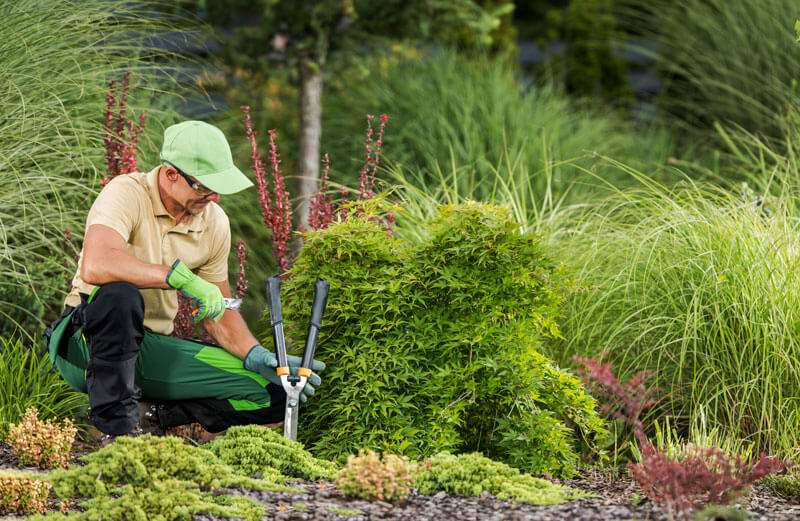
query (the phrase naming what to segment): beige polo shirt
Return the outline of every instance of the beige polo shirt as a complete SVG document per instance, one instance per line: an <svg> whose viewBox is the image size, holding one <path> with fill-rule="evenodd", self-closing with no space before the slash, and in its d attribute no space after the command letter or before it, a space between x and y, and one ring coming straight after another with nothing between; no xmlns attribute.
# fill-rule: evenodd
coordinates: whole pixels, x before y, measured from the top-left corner
<svg viewBox="0 0 800 521"><path fill-rule="evenodd" d="M128 253L145 262L170 266L178 259L182 260L193 272L209 282L222 282L228 279L227 261L230 249L230 232L229 221L223 210L215 202L210 202L201 213L180 224L168 213L161 199L157 183L158 167L147 173L133 173L113 178L100 193L91 207L86 222L86 231L92 224L102 224L115 230L126 240ZM178 309L176 290L140 289L145 305L145 327L156 333L169 334L173 331L173 321ZM91 294L95 286L85 283L80 277L83 254L82 250L77 271L72 283L72 288L65 301L65 305L74 306L80 304L80 293Z"/></svg>

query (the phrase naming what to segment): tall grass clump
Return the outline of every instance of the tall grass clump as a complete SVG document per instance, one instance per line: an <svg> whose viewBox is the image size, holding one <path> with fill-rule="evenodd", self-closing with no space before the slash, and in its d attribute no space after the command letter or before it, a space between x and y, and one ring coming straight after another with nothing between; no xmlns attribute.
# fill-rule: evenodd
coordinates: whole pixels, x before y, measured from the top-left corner
<svg viewBox="0 0 800 521"><path fill-rule="evenodd" d="M612 113L601 112L587 102L571 100L551 84L531 85L517 77L511 63L483 56L468 57L451 51L434 51L426 55L386 59L375 64L363 81L348 83L346 90L327 101L323 137L328 149L346 151L346 157L357 163L363 155L357 143L347 143L340 137L354 135L358 114L379 110L392 116L392 131L386 138L386 159L413 174L416 187L424 189L445 182L473 200L491 201L499 173L513 172L517 177L503 179L506 184L524 185L538 200L550 189L560 195L577 180L594 186L596 181L583 176L572 166L573 160L585 168L598 169L597 175L614 177L621 183L628 178L592 160L592 151L612 155L642 168L665 163L672 150L670 139L663 131L634 129L631 123ZM591 187L572 187L577 197L583 196ZM513 170L505 168L506 164L517 165ZM334 163L334 179L339 174Z"/></svg>
<svg viewBox="0 0 800 521"><path fill-rule="evenodd" d="M0 52L0 103L3 113L0 123L0 336L6 336L19 327L30 339L47 314L51 319L59 311L69 277L74 268L73 251L64 251L62 243L65 228L80 236L85 214L99 187L98 174L103 171L102 123L108 79L119 77L123 71L133 71L138 112L144 103L149 104L148 113L157 112L160 102L149 99L167 76L163 74L169 66L164 60L156 67L155 60L168 54L153 48L144 38L168 27L167 22L152 18L143 3L97 0L52 2L41 0L20 0L0 3L0 30L5 37Z"/></svg>
<svg viewBox="0 0 800 521"><path fill-rule="evenodd" d="M594 356L608 349L610 359L626 377L640 370L654 371L654 384L662 389L664 398L653 408L653 415L673 415L678 432L687 433L693 420L702 412L711 428L718 429L721 436L754 443L758 449L785 454L795 451L800 441L800 366L796 363L800 354L800 285L800 225L787 189L774 206L783 210L766 217L761 207L719 188L687 182L670 189L656 183L637 172L615 163L642 183L641 189L622 191L587 211L563 233L553 237L564 257L572 260L579 274L594 289L572 300L563 328L564 340L556 344L551 355L563 361L575 354Z"/></svg>
<svg viewBox="0 0 800 521"><path fill-rule="evenodd" d="M28 408L35 407L41 414L43 419L64 417L76 414L86 405L86 395L72 390L64 380L53 370L47 356L37 354L37 350L27 340L16 338L0 338L0 414L0 439L4 439L8 432L9 424L21 422Z"/></svg>
<svg viewBox="0 0 800 521"><path fill-rule="evenodd" d="M780 117L795 95L797 74L800 69L800 51L793 28L799 10L796 0L772 0L768 2L754 2L747 0L624 0L620 4L618 21L628 32L639 35L650 50L665 84L660 106L669 114L690 128L708 130L713 122L734 123L748 130L779 138L782 133Z"/></svg>

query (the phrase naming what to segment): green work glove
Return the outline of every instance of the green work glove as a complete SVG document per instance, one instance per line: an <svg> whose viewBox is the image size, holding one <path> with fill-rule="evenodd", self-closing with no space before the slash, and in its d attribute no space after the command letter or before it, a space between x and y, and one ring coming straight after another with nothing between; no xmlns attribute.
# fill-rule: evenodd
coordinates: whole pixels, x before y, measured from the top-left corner
<svg viewBox="0 0 800 521"><path fill-rule="evenodd" d="M179 258L172 266L167 276L166 281L169 286L180 291L184 295L195 300L198 304L199 310L194 317L195 322L207 318L212 318L215 322L219 321L226 309L223 295L217 286L204 280L192 272Z"/></svg>
<svg viewBox="0 0 800 521"><path fill-rule="evenodd" d="M257 344L251 348L244 360L244 368L250 371L256 372L269 381L279 386L283 386L275 370L277 366L277 358L273 353L267 350L262 346ZM322 361L312 360L312 374L307 380L300 396L301 402L306 402L307 396L312 396L315 392L314 386L318 386L321 382L320 378L314 371L321 371L326 367ZM299 357L288 355L287 358L291 373L296 375L299 367L303 360Z"/></svg>

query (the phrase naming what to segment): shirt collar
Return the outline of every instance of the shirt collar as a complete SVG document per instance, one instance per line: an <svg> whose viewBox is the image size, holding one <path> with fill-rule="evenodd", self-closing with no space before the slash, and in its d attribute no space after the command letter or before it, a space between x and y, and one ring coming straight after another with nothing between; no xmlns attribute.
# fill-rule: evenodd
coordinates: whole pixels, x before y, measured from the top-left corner
<svg viewBox="0 0 800 521"><path fill-rule="evenodd" d="M162 202L158 185L158 174L160 165L147 173L145 177L145 182L155 215L157 217L165 216L171 218L171 216ZM176 226L179 230L194 231L201 231L205 229L206 219L206 213L209 211L210 203L200 214L194 215L187 221Z"/></svg>

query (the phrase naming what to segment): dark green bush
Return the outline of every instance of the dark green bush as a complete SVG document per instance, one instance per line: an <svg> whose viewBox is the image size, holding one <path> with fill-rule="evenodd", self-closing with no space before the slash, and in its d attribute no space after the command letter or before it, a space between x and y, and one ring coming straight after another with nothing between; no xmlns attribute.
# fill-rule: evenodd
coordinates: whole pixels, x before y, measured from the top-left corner
<svg viewBox="0 0 800 521"><path fill-rule="evenodd" d="M296 337L304 335L313 281L319 274L331 281L331 292L317 357L328 364L319 393L302 408L300 438L321 457L343 457L363 447L402 454L419 459L443 450L479 450L529 471L568 474L578 460L576 436L605 430L595 412L595 401L586 395L578 379L559 369L538 352L543 337L559 335L557 321L564 301L575 286L556 264L545 256L536 237L521 231L506 208L474 203L440 208L439 216L426 226L426 240L414 245L387 236L381 226L366 219L353 219L309 235L285 288L288 299L287 321Z"/></svg>

